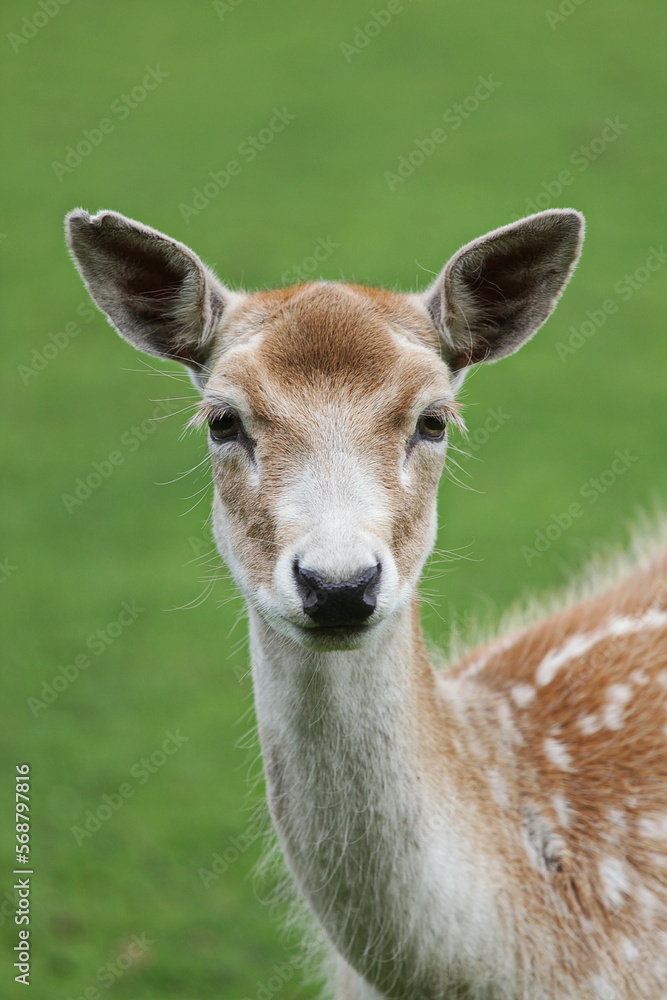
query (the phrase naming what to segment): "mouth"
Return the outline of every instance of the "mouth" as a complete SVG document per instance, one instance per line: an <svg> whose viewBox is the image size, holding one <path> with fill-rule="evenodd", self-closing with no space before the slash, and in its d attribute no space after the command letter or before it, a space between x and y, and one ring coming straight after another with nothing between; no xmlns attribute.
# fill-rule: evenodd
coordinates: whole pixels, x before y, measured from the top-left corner
<svg viewBox="0 0 667 1000"><path fill-rule="evenodd" d="M367 642L379 623L357 624L351 625L322 626L314 625L293 625L298 634L297 641L308 648L323 651L340 651L360 648Z"/></svg>

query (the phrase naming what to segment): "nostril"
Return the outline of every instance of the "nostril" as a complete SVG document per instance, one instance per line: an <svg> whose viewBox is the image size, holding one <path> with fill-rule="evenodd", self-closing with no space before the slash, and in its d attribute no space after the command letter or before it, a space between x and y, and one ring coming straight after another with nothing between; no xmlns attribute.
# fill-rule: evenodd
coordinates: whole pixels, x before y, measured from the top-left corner
<svg viewBox="0 0 667 1000"><path fill-rule="evenodd" d="M293 572L296 580L297 588L301 597L304 610L308 614L308 609L314 607L320 601L326 601L325 585L323 580L316 574L310 571L302 570L299 565L298 560L295 560L293 564Z"/></svg>
<svg viewBox="0 0 667 1000"><path fill-rule="evenodd" d="M367 571L367 578L364 584L364 601L374 610L377 603L377 594L379 587L381 572L381 565L378 561L378 564Z"/></svg>
<svg viewBox="0 0 667 1000"><path fill-rule="evenodd" d="M380 563L369 568L351 580L340 582L329 582L313 571L303 569L295 559L293 570L304 613L317 625L342 626L358 624L372 615L376 607L378 587L381 573Z"/></svg>

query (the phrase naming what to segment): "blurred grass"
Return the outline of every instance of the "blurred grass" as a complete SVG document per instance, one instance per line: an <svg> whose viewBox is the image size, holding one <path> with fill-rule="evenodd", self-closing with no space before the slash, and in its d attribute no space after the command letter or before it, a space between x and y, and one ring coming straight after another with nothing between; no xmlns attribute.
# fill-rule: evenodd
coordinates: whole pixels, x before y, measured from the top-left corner
<svg viewBox="0 0 667 1000"><path fill-rule="evenodd" d="M598 539L621 542L634 511L666 495L664 273L660 270L625 300L613 285L635 271L664 238L664 6L657 1L584 3L552 28L541 5L408 3L364 49L345 58L341 49L370 18L369 7L344 0L334 5L283 4L274 9L246 0L219 15L212 3L118 2L111 5L68 3L24 45L14 38L42 7L22 1L5 6L5 207L0 223L4 264L3 507L6 529L0 557L8 567L0 587L4 617L0 742L8 803L15 763L28 759L33 769L33 987L34 1000L82 996L87 988L135 1000L255 997L288 953L276 923L255 896L250 876L260 850L255 843L206 889L198 873L247 829L248 751L239 747L253 722L241 606L224 580L200 605L178 611L201 594L203 567L192 559L208 549L206 468L169 483L205 456L202 438L178 439L182 416L161 420L134 450L120 442L155 409L156 400L193 396L188 381L157 376L85 304L85 294L63 248L62 217L73 206L115 208L187 242L232 285L269 286L311 254L320 237L338 243L319 275L410 288L423 287L459 244L530 211L526 206L570 169L573 182L546 201L584 210L590 226L583 262L554 319L518 357L470 377L465 392L474 458L463 462L472 491L443 481L439 545L470 557L430 569L427 589L438 596L423 614L429 637L444 642L453 622L499 610L526 591L557 585ZM581 486L610 466L618 448L638 459L542 556L527 563L521 551L580 495ZM296 118L188 224L180 208L269 121L275 108L286 108ZM136 763L158 751L170 729L188 739L90 838L77 845L71 830L125 781ZM384 177L490 74L498 88L392 193ZM27 703L82 651L92 664L36 716ZM123 463L69 514L61 498L119 447ZM52 165L108 116L114 130L60 181ZM609 297L619 309L563 362L556 349ZM115 621L125 600L145 609L99 656L91 652L89 637ZM134 933L153 943L131 967L103 986L96 972L123 954ZM123 119L109 109L141 83L149 65L169 75ZM580 171L570 158L602 133L608 117L628 126ZM37 374L25 373L45 344L74 321L81 331ZM2 907L4 955L11 956L17 934ZM11 834L3 826L4 885L10 888ZM503 408L502 426L483 440L488 413ZM314 995L289 981L275 995L295 997ZM19 995L6 968L0 995Z"/></svg>

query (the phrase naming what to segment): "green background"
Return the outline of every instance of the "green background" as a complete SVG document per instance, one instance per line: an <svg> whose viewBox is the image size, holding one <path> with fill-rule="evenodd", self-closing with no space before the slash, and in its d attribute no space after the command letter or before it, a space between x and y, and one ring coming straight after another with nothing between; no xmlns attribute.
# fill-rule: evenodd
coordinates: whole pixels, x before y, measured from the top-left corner
<svg viewBox="0 0 667 1000"><path fill-rule="evenodd" d="M664 4L657 0L556 5L404 1L389 19L386 3L259 3L116 2L107 4L31 0L4 6L6 201L0 224L4 262L3 507L0 596L5 624L1 680L2 834L2 996L24 995L12 980L12 794L15 763L30 761L33 775L33 1000L87 996L203 998L309 997L315 989L270 979L294 951L251 877L261 846L243 841L262 788L247 792L258 773L242 605L211 554L207 465L173 482L206 457L203 435L178 436L187 412L141 427L163 398L174 412L193 402L189 381L155 374L176 369L142 360L92 311L63 246L62 217L71 207L114 208L187 242L233 287L267 287L311 256L320 239L338 244L314 275L412 289L424 286L459 245L538 206L576 206L588 216L588 235L581 265L553 320L516 358L474 373L464 388L472 458L461 458L463 488L446 476L441 492L439 547L463 558L437 557L427 573L426 632L439 644L530 592L557 587L599 542L622 543L636 511L665 497L665 334L661 311L665 270L641 271L664 239ZM134 793L79 846L72 830L128 781ZM275 107L296 117L249 163L238 146L268 126ZM181 208L232 158L243 168L194 215ZM112 474L69 512L63 499L115 451L122 455ZM152 942L108 987L95 978L100 968L124 955L134 934ZM447 137L399 184L386 179L438 127ZM136 766L159 750L169 730L188 739L141 784ZM583 512L539 556L531 555L537 537L575 502ZM33 702L82 653L91 663L42 709ZM114 633L124 601L143 609L100 653L93 635ZM588 482L611 468L617 448L633 460L603 491ZM113 126L85 156L65 158L106 117ZM235 861L206 888L199 873L224 852ZM146 67L159 68L164 80L139 100ZM495 81L489 97L472 100L481 77ZM365 31L374 9L387 24ZM601 139L609 120L616 123L613 142Z"/></svg>

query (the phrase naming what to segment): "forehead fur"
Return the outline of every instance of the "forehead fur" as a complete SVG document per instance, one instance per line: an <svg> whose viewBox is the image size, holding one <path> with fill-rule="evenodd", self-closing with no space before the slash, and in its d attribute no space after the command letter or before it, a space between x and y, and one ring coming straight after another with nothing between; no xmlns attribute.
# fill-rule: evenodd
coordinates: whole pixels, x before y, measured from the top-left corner
<svg viewBox="0 0 667 1000"><path fill-rule="evenodd" d="M267 394L270 385L279 387L281 391L319 389L327 392L371 394L379 388L400 390L397 405L409 405L413 395L436 377L440 387L448 387L448 371L439 354L437 333L431 323L402 295L355 285L320 282L252 294L235 311L210 383L213 389L219 375L237 381L251 392L255 403Z"/></svg>

